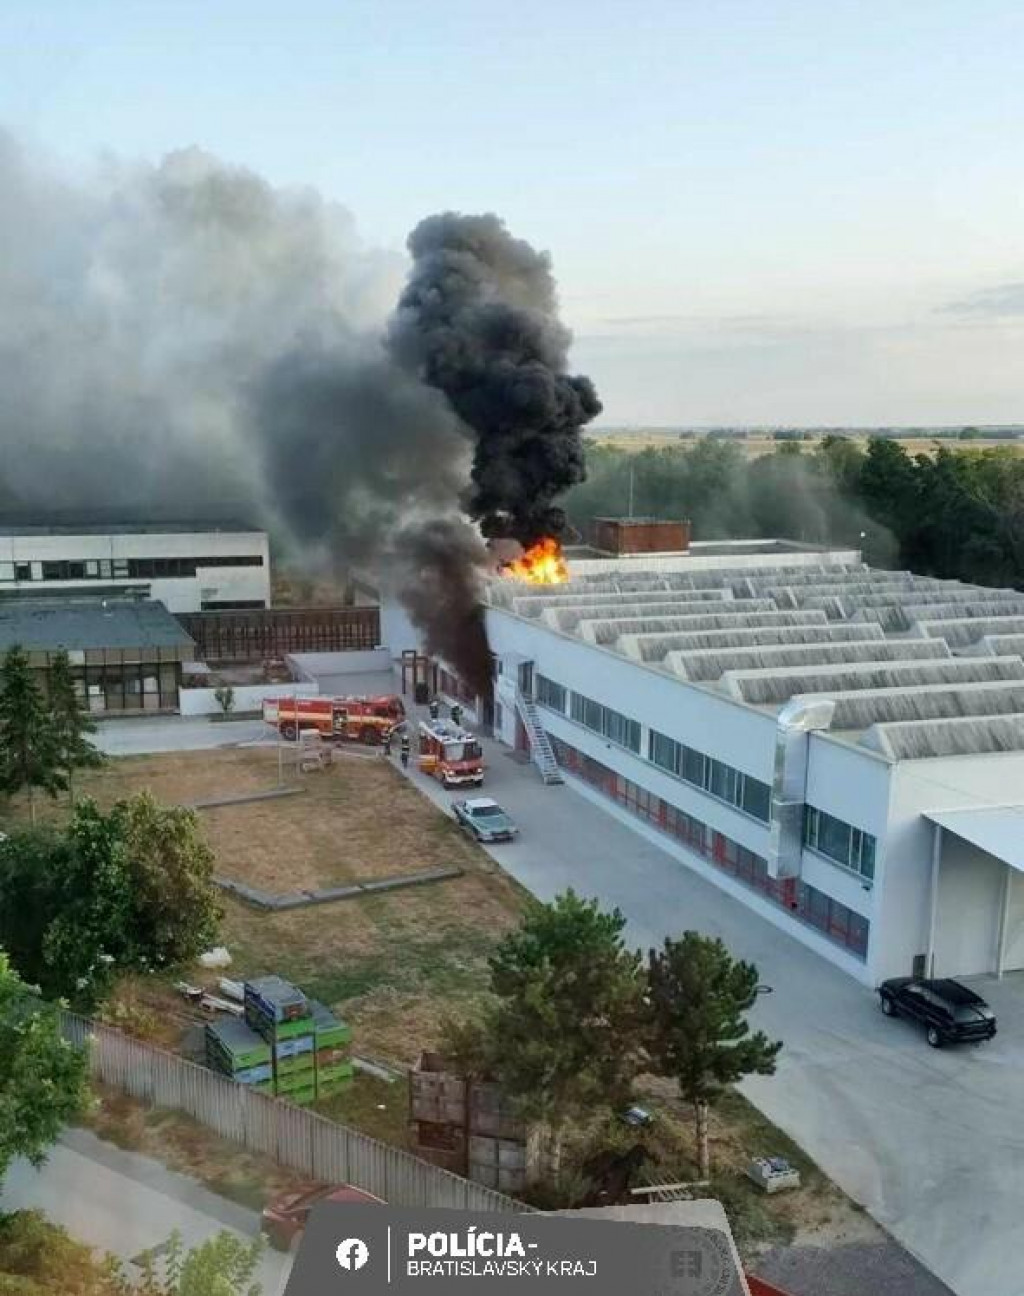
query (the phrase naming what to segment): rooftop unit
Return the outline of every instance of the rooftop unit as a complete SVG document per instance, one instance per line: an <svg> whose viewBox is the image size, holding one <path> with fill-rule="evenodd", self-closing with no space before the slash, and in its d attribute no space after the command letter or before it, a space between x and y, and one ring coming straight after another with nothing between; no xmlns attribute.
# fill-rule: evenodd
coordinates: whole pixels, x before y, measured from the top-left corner
<svg viewBox="0 0 1024 1296"><path fill-rule="evenodd" d="M682 553L690 547L691 530L689 521L666 521L653 518L594 518L592 528L592 540L594 548L605 554L618 555L628 555L650 553Z"/></svg>

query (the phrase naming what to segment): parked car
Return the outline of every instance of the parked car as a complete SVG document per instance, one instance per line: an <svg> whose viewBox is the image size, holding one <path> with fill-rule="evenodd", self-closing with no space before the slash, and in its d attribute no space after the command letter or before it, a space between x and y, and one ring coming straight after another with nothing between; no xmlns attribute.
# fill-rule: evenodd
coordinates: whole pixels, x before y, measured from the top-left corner
<svg viewBox="0 0 1024 1296"><path fill-rule="evenodd" d="M323 1201L384 1205L382 1200L366 1192L347 1185L341 1187L312 1183L279 1195L264 1208L261 1219L261 1230L275 1249L286 1251L294 1249L300 1240L313 1207Z"/></svg>
<svg viewBox="0 0 1024 1296"><path fill-rule="evenodd" d="M950 978L932 980L908 977L886 980L878 988L882 1010L888 1016L904 1015L918 1021L925 1026L927 1042L935 1049L948 1042L978 1041L990 1039L996 1034L997 1025L995 1015L982 998L967 987Z"/></svg>
<svg viewBox="0 0 1024 1296"><path fill-rule="evenodd" d="M493 799L478 797L454 802L452 808L456 820L473 834L480 842L493 842L510 840L518 834L518 829L511 819Z"/></svg>

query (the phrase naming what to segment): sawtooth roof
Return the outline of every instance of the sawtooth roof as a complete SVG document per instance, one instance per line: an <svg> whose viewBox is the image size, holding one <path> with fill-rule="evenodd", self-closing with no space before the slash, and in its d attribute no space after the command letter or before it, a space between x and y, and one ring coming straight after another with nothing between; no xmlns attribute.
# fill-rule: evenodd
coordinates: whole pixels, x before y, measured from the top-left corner
<svg viewBox="0 0 1024 1296"><path fill-rule="evenodd" d="M561 586L539 587L499 578L489 583L488 602L532 623L541 631L565 635L678 678L681 686L711 689L756 709L778 710L793 698L828 697L835 702L830 733L896 760L1024 749L1024 593L918 576L908 571L879 571L856 562L795 563L782 554L777 565L715 567L645 568L634 557L619 570L582 573Z"/></svg>

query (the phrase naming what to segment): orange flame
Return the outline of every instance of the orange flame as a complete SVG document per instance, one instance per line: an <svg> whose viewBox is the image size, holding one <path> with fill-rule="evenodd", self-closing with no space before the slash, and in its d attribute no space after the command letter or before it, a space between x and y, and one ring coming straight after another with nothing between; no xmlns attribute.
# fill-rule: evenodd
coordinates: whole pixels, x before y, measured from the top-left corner
<svg viewBox="0 0 1024 1296"><path fill-rule="evenodd" d="M521 557L503 565L501 569L503 575L509 578L535 584L551 585L564 583L569 580L569 570L560 545L556 539L546 536L526 550Z"/></svg>

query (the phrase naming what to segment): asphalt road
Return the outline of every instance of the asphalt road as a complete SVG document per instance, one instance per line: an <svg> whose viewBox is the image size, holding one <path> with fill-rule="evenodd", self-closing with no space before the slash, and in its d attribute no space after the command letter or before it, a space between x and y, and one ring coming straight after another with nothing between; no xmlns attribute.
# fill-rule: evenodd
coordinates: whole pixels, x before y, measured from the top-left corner
<svg viewBox="0 0 1024 1296"><path fill-rule="evenodd" d="M259 1232L259 1216L213 1194L195 1181L173 1172L152 1159L120 1149L81 1129L66 1130L39 1172L23 1160L13 1163L3 1183L3 1210L39 1209L51 1220L66 1227L74 1237L129 1262L142 1253L161 1246L176 1229L188 1250L225 1229L250 1242ZM282 1296L291 1266L291 1258L268 1248L257 1275L265 1296ZM138 1273L127 1263L128 1273Z"/></svg>
<svg viewBox="0 0 1024 1296"><path fill-rule="evenodd" d="M570 886L624 912L630 939L643 949L690 928L721 937L735 955L754 961L774 993L758 999L753 1022L785 1043L775 1077L750 1080L743 1086L749 1097L806 1150L841 1187L960 1296L1024 1296L1019 1229L1024 1203L1024 976L984 980L979 987L1000 1016L1000 1034L988 1045L930 1050L912 1024L884 1019L872 993L687 868L660 834L581 785L546 787L532 766L519 764L503 747L484 741L489 766L486 789L513 815L523 831L518 841L493 848L492 856L539 898L548 899ZM171 720L120 722L103 728L108 750L178 750L260 740L263 726ZM434 781L411 769L414 784L446 810L453 798ZM129 747L118 746L105 730L125 731L139 726Z"/></svg>

